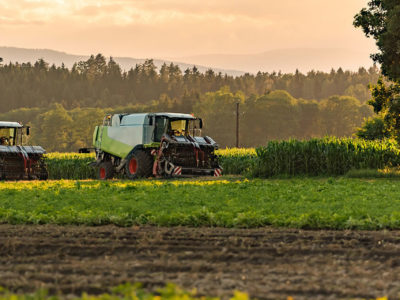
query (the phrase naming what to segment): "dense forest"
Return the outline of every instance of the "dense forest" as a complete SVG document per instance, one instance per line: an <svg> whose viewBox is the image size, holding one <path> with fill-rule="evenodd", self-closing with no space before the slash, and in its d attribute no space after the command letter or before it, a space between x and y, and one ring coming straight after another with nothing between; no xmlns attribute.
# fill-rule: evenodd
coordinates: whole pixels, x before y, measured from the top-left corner
<svg viewBox="0 0 400 300"><path fill-rule="evenodd" d="M112 58L108 60L100 54L91 57L86 61L77 62L71 70L64 67L49 66L43 59L33 63L0 65L0 120L20 121L32 126L33 134L29 142L42 145L49 151L76 151L79 147L90 146L93 127L101 122L104 114L117 112L166 111L194 113L205 120L205 133L213 137L223 146L233 146L235 142L235 115L236 103L240 102L241 146L253 146L260 145L271 139L306 138L329 135L342 136L352 136L356 128L361 126L364 120L372 115L372 110L366 103L370 96L368 84L376 82L380 75L379 69L372 67L368 70L361 68L356 72L344 71L340 69L327 73L314 71L304 74L297 72L293 74L269 73L246 74L238 77L234 77L215 72L211 69L201 74L195 67L182 71L176 64L164 65L158 71L151 59L125 72Z"/></svg>

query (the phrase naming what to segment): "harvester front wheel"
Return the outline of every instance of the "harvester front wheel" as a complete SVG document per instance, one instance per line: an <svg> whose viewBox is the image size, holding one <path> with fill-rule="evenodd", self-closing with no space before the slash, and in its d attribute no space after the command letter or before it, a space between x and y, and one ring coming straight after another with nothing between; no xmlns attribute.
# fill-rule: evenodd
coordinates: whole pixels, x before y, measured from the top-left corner
<svg viewBox="0 0 400 300"><path fill-rule="evenodd" d="M104 180L113 178L115 171L114 167L111 161L106 161L99 164L98 175L99 179Z"/></svg>
<svg viewBox="0 0 400 300"><path fill-rule="evenodd" d="M47 180L49 175L48 172L46 164L43 160L41 161L40 162L40 169L39 180Z"/></svg>
<svg viewBox="0 0 400 300"><path fill-rule="evenodd" d="M148 153L142 150L136 150L128 155L127 160L125 167L125 172L129 179L136 179L142 177L147 177L151 176L152 172L153 162L152 156Z"/></svg>
<svg viewBox="0 0 400 300"><path fill-rule="evenodd" d="M48 174L47 170L42 170L39 176L39 180L47 180L48 178Z"/></svg>

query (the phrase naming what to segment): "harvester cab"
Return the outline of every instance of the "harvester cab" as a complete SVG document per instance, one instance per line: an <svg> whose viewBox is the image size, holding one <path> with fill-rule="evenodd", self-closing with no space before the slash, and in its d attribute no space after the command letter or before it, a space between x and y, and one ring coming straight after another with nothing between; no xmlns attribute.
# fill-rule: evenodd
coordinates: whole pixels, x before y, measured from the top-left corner
<svg viewBox="0 0 400 300"><path fill-rule="evenodd" d="M188 114L166 113L142 113L140 114L121 114L109 115L104 118L102 126L97 126L94 131L93 142L96 152L96 164L100 180L111 178L117 173L125 173L130 179L153 176L160 177L171 177L205 175L218 176L222 175L222 169L214 152L219 146L211 137L201 137L202 120Z"/></svg>
<svg viewBox="0 0 400 300"><path fill-rule="evenodd" d="M45 162L44 161L43 156L46 152L41 146L23 146L23 135L30 135L30 128L22 126L20 123L14 122L4 122L0 121L0 179L12 179L16 180L23 179L37 179L44 180L48 178L48 174Z"/></svg>

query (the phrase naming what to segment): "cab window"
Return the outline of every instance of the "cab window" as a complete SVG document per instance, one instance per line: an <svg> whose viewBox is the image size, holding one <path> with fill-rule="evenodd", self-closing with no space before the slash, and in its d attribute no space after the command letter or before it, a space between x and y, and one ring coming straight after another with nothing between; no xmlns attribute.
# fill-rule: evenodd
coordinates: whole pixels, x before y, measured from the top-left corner
<svg viewBox="0 0 400 300"><path fill-rule="evenodd" d="M171 119L169 128L171 132L169 132L173 135L185 135L186 133L186 125L187 121L185 120L172 120Z"/></svg>
<svg viewBox="0 0 400 300"><path fill-rule="evenodd" d="M0 128L0 145L7 146L11 145L15 145L15 128Z"/></svg>
<svg viewBox="0 0 400 300"><path fill-rule="evenodd" d="M200 120L196 119L197 120L190 120L189 123L189 134L196 137L198 136L202 136L202 132L200 124Z"/></svg>
<svg viewBox="0 0 400 300"><path fill-rule="evenodd" d="M165 131L166 123L166 118L162 117L156 117L155 123L154 138L154 142L160 142L161 140L161 138Z"/></svg>

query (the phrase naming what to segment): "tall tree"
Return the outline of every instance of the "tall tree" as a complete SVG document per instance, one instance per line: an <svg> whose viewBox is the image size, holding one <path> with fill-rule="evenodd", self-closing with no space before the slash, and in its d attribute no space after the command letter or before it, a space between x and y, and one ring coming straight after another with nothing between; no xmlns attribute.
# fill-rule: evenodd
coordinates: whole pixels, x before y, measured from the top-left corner
<svg viewBox="0 0 400 300"><path fill-rule="evenodd" d="M393 137L400 139L400 42L400 4L399 0L373 0L368 3L368 7L363 9L355 16L354 22L354 26L362 28L367 37L371 37L376 40L376 44L380 52L372 55L371 56L373 60L381 65L382 73L387 78L386 83L384 79L380 79L376 85L372 89L373 99L369 102L373 107L375 112L384 117L385 126L384 130L391 133Z"/></svg>
<svg viewBox="0 0 400 300"><path fill-rule="evenodd" d="M357 27L361 27L367 37L371 37L375 39L380 52L372 55L374 61L381 64L382 74L386 76L393 81L400 82L400 2L397 0L373 0L368 3L368 8L364 8L355 16L354 25Z"/></svg>

